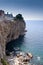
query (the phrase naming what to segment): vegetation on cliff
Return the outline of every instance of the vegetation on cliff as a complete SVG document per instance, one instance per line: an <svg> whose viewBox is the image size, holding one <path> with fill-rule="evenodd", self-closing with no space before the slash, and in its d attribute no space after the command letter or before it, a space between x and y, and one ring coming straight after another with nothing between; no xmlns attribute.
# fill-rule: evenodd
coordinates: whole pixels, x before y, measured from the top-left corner
<svg viewBox="0 0 43 65"><path fill-rule="evenodd" d="M17 15L16 16L17 21L19 18L19 20L23 20L22 14L19 14Z"/></svg>
<svg viewBox="0 0 43 65"><path fill-rule="evenodd" d="M5 59L1 59L1 61L2 65L9 65L9 64Z"/></svg>

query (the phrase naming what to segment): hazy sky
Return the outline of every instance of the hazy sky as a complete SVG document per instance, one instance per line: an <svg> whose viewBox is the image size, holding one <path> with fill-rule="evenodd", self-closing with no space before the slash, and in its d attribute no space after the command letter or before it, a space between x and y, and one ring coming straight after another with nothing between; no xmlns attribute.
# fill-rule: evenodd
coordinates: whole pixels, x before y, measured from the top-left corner
<svg viewBox="0 0 43 65"><path fill-rule="evenodd" d="M0 0L0 9L5 10L6 13L8 10L9 13L13 13L14 16L19 13L21 13L23 15L24 19L29 20L43 20L43 0Z"/></svg>

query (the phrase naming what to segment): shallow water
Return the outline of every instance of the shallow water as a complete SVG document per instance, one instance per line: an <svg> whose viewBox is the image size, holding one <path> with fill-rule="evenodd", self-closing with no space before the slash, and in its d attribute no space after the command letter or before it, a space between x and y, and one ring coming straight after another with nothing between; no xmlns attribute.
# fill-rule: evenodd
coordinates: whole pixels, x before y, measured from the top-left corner
<svg viewBox="0 0 43 65"><path fill-rule="evenodd" d="M24 37L20 37L20 38L16 40L11 42L7 45L7 49L10 51L14 51L14 47L19 47L22 51L27 52L31 52L33 55L32 63L38 65L43 65L43 21L26 21L26 26L27 32L26 32Z"/></svg>

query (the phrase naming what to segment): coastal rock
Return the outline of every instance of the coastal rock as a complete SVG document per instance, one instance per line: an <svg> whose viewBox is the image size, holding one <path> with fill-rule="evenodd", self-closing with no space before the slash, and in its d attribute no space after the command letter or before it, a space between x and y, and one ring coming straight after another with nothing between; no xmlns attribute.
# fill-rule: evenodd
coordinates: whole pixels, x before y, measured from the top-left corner
<svg viewBox="0 0 43 65"><path fill-rule="evenodd" d="M21 52L12 58L11 57L6 60L9 62L9 65L31 65L30 60L33 59L26 54L28 53L22 52ZM32 55L32 54L31 53L31 55Z"/></svg>
<svg viewBox="0 0 43 65"><path fill-rule="evenodd" d="M13 20L6 20L4 16L4 20L1 21L0 19L0 58L3 58L5 56L5 52L6 44L12 40L13 40L17 39L20 35L24 35L25 31L25 25L26 27L24 19L22 18L17 17L18 15L16 17L15 16ZM19 15L20 15L20 14L19 13Z"/></svg>
<svg viewBox="0 0 43 65"><path fill-rule="evenodd" d="M27 56L31 58L34 56L30 53L27 53Z"/></svg>

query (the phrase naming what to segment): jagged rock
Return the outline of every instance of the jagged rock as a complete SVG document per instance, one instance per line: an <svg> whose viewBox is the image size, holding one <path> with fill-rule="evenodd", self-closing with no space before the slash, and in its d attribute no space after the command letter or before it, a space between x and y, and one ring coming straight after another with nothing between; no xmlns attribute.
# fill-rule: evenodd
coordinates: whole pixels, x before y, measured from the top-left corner
<svg viewBox="0 0 43 65"><path fill-rule="evenodd" d="M25 29L25 23L23 19L19 19L21 20L17 19L16 20L14 19L13 21L9 20L5 20L5 19L2 21L0 21L0 56L2 59L5 54L5 50L6 46L7 43L14 39L17 39L20 35L24 35Z"/></svg>
<svg viewBox="0 0 43 65"><path fill-rule="evenodd" d="M11 58L12 57L8 58L7 57L7 61L9 62L9 65L31 65L30 61L32 58L27 55L28 54L24 52L20 52L20 53L15 56L14 56ZM32 55L32 54L31 53L31 55Z"/></svg>

